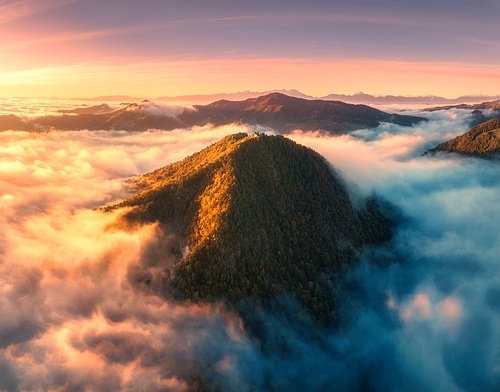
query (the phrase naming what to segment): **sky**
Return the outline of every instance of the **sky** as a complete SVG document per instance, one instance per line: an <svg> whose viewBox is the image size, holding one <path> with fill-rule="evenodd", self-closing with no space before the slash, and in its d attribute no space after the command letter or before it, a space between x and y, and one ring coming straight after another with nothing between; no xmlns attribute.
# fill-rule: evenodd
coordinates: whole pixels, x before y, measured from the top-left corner
<svg viewBox="0 0 500 392"><path fill-rule="evenodd" d="M307 94L320 97L332 93L354 94L361 91L372 94L421 95L433 94L451 98L467 94L500 94L500 2L496 0L424 0L418 1L384 0L308 0L215 0L211 1L151 0L44 0L0 0L0 96L32 96L89 97L101 95L128 95L152 98L160 96L282 89L297 89Z"/></svg>

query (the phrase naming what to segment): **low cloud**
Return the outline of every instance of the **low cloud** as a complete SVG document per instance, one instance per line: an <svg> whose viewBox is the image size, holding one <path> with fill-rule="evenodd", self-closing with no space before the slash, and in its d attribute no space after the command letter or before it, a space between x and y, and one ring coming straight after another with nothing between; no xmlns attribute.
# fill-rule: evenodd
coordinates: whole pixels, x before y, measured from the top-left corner
<svg viewBox="0 0 500 392"><path fill-rule="evenodd" d="M252 130L242 126L140 133L100 132L0 133L0 314L0 390L183 390L200 382L195 376L202 376L207 389L217 385L224 390L411 390L497 390L500 386L500 309L498 215L500 217L498 163L451 156L419 157L426 147L467 130L467 113L436 112L429 123L406 128L383 124L375 130L358 131L354 136L328 137L319 133L294 133L291 138L320 152L364 193L377 192L401 208L406 217L391 244L364 252L357 267L346 275L341 287L343 326L339 331L326 331L314 325L295 325L271 312L259 314L270 337L264 348L247 333L240 318L220 305L198 305L171 302L156 294L145 281L154 281L173 260L172 252L178 245L178 238L156 225L123 228L118 225L118 212L105 214L91 209L115 202L128 196L127 178L178 160L232 133Z"/></svg>
<svg viewBox="0 0 500 392"><path fill-rule="evenodd" d="M354 346L345 353L351 362L363 364L362 373L350 372L352 383L345 389L407 390L496 390L500 385L498 346L500 342L500 321L498 308L491 307L491 301L498 289L500 243L497 218L500 214L498 163L450 155L434 157L420 157L423 150L466 131L470 115L464 111L434 113L430 122L407 128L384 124L374 130L361 131L354 135L332 138L319 134L295 133L292 138L319 151L350 180L367 193L374 191L400 207L407 218L398 230L391 246L366 253L359 267L346 276L344 299L348 298L345 313L350 320L346 335L330 334L330 342L335 345L343 342ZM391 360L380 368L380 356L391 355ZM357 384L356 377L371 380L369 384Z"/></svg>
<svg viewBox="0 0 500 392"><path fill-rule="evenodd" d="M186 108L183 106L177 105L173 105L159 104L148 101L142 101L141 103L134 105L129 105L127 108L128 111L138 111L156 116L176 116L182 113Z"/></svg>
<svg viewBox="0 0 500 392"><path fill-rule="evenodd" d="M173 261L172 248L176 246L176 238L154 225L123 229L117 225L118 213L105 214L91 209L120 200L128 194L126 178L151 170L192 153L228 134L247 129L227 127L215 130L208 127L191 130L188 145L184 132L148 132L140 135L115 132L55 132L40 134L5 132L0 134L1 231L0 246L0 313L0 389L15 390L59 389L78 390L89 388L97 390L185 390L191 377L197 376L206 364L228 370L222 364L231 362L232 354L249 344L238 318L219 306L178 304L170 303L149 290L143 276L152 278ZM214 336L221 341L221 346L214 347Z"/></svg>

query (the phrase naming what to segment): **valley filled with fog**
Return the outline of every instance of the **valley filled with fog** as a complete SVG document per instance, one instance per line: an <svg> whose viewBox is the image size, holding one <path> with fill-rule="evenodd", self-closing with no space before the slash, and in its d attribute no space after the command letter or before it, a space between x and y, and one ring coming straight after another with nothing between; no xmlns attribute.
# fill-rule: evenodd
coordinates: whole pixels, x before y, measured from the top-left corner
<svg viewBox="0 0 500 392"><path fill-rule="evenodd" d="M365 250L357 266L343 277L341 298L343 330L328 330L311 323L308 332L273 314L262 315L276 332L276 350L262 350L259 342L247 333L240 318L221 305L181 303L166 300L133 279L139 271L160 269L172 263L170 248L177 246L175 237L155 224L129 226L119 224L118 212L104 213L97 208L119 202L131 194L129 179L181 159L235 132L273 132L265 128L240 125L143 132L104 131L0 132L0 390L186 390L200 375L207 386L218 385L224 390L323 390L492 391L500 389L500 240L499 233L500 199L499 162L448 154L422 155L427 149L469 130L471 110L456 109L426 113L413 111L400 113L425 116L430 120L408 127L383 123L375 129L363 129L341 136L298 130L286 136L319 152L341 173L351 191L351 198L377 193L399 208L403 219L390 245ZM1 101L0 113L32 116L80 106L82 102L26 101L16 113L12 110L21 103ZM277 348L284 342L288 348L285 355Z"/></svg>

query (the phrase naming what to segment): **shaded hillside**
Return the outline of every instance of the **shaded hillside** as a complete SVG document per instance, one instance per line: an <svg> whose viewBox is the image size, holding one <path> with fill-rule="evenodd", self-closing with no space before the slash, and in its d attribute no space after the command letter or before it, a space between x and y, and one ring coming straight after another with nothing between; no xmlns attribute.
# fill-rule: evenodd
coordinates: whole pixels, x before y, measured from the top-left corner
<svg viewBox="0 0 500 392"><path fill-rule="evenodd" d="M140 178L137 184L141 190L138 195L112 208L130 206L137 207L126 216L129 220L147 222L159 221L182 238L186 251L183 258L180 253L172 274L166 273L168 286L175 296L184 299L227 302L243 313L256 304L267 306L272 300L281 296L292 296L311 314L325 325L335 320L336 298L334 289L336 277L350 267L355 261L356 250L365 245L379 243L391 239L392 222L380 212L378 202L368 199L359 209L352 204L341 179L320 155L281 136L273 136L237 134L230 136L182 161L159 169ZM147 277L148 282L156 277Z"/></svg>
<svg viewBox="0 0 500 392"><path fill-rule="evenodd" d="M427 119L419 117L391 114L363 105L352 105L340 102L301 99L277 93L241 101L219 101L204 106L198 105L193 109L178 111L145 100L138 104L131 104L118 110L110 111L111 107L104 105L61 111L62 116L46 116L25 120L14 118L23 130L80 130L84 129L95 130L110 130L143 131L150 129L170 130L212 124L217 126L237 123L269 127L280 133L287 133L296 129L309 130L323 130L333 134L344 134L355 129L376 127L382 122L389 122L408 126ZM13 124L12 119L4 119L4 123L8 120Z"/></svg>
<svg viewBox="0 0 500 392"><path fill-rule="evenodd" d="M453 139L441 144L426 153L445 152L451 152L484 158L491 158L500 154L500 119L492 119L473 127L466 133Z"/></svg>
<svg viewBox="0 0 500 392"><path fill-rule="evenodd" d="M12 130L16 130L23 131L32 130L32 128L26 121L21 118L14 115L0 115L0 131Z"/></svg>
<svg viewBox="0 0 500 392"><path fill-rule="evenodd" d="M500 101L489 101L491 102L486 102L471 104L462 104L454 105L440 106L426 109L424 110L430 112L442 110L458 109L481 110L490 110L495 111L500 113Z"/></svg>
<svg viewBox="0 0 500 392"><path fill-rule="evenodd" d="M324 130L334 134L344 134L360 128L372 128L378 126L382 121L406 126L410 126L426 119L420 117L391 114L363 105L352 105L337 101L310 100L293 97L278 93L273 93L267 95L242 101L231 101L223 100L204 106L195 106L195 111L187 110L178 117L187 124L203 125L209 123L216 125L222 125L230 123L241 123L253 125L263 125L285 134L296 129L306 130Z"/></svg>
<svg viewBox="0 0 500 392"><path fill-rule="evenodd" d="M82 129L97 130L115 130L138 131L145 131L149 129L162 129L169 130L186 126L175 118L167 113L159 106L146 100L138 104L130 104L123 108L113 111L99 114L95 109L106 109L103 105L77 111L72 111L77 115L47 116L36 118L31 121L35 128L40 129L41 127L50 128L54 128L58 130L78 130Z"/></svg>

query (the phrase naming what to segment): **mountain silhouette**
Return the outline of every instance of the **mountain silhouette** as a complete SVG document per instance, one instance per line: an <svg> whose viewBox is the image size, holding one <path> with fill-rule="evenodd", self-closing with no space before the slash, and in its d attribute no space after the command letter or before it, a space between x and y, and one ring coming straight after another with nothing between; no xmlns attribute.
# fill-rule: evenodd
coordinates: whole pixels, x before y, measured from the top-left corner
<svg viewBox="0 0 500 392"><path fill-rule="evenodd" d="M273 93L259 97L238 101L221 100L207 105L198 105L182 110L159 105L146 100L138 104L134 103L115 110L104 104L96 106L60 111L62 115L51 115L28 119L22 119L15 116L0 116L0 130L15 129L37 131L54 130L106 130L143 131L151 129L170 130L211 124L218 126L236 123L241 124L256 125L272 128L276 133L286 134L298 129L306 131L319 130L338 135L362 128L373 128L384 122L410 126L426 119L422 117L400 115L387 113L364 105L352 105L337 101L311 100L289 96L279 93Z"/></svg>
<svg viewBox="0 0 500 392"><path fill-rule="evenodd" d="M222 100L203 106L195 106L195 110L186 110L178 118L188 124L205 125L205 124L224 125L230 123L237 123L267 126L283 134L299 129L307 131L314 130L323 130L333 134L344 134L360 128L373 128L384 122L394 123L399 125L410 126L426 119L420 117L391 114L363 105L353 105L338 101L311 100L288 96L280 93L273 93L256 98L252 98L242 101L232 101Z"/></svg>

